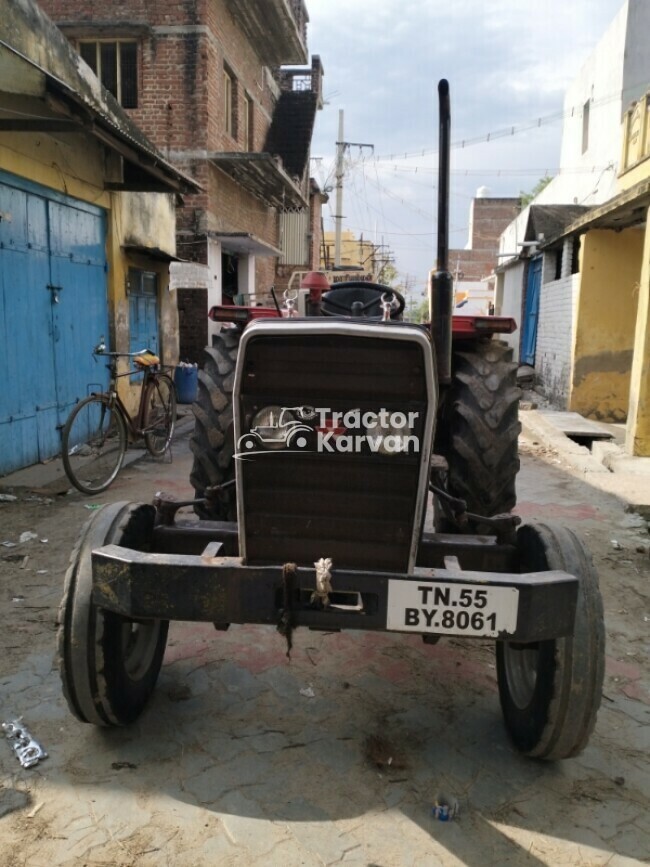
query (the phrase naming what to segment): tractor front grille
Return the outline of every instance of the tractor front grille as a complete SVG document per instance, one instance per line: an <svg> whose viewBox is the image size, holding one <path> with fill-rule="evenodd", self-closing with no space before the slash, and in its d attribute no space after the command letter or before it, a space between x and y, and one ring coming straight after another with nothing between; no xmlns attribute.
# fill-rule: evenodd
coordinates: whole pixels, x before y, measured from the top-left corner
<svg viewBox="0 0 650 867"><path fill-rule="evenodd" d="M436 395L428 336L418 327L402 325L363 325L335 320L309 320L298 322L262 322L249 327L242 338L235 385L235 422L237 449L238 519L242 554L250 564L288 562L309 565L321 557L330 557L338 567L404 571L412 567L426 499ZM288 445L267 447L262 441L251 446L255 418L267 407L281 408L314 410L316 416L301 424L303 449L288 437ZM366 433L387 435L387 428L367 428L355 420L382 418L386 419L411 414L412 428L401 431L412 438L404 452L384 454L368 445Z"/></svg>

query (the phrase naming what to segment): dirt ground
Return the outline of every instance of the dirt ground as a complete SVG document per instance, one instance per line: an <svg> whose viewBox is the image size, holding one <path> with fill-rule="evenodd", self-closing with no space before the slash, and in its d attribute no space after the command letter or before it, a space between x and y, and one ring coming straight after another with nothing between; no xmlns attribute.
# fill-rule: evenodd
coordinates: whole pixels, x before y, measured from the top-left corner
<svg viewBox="0 0 650 867"><path fill-rule="evenodd" d="M575 530L588 543L600 574L606 614L607 666L602 705L592 742L580 758L552 765L527 760L515 754L500 723L493 644L449 639L431 647L408 635L298 632L291 662L279 634L264 627L236 627L219 634L209 625L173 624L157 694L140 721L128 730L100 731L75 721L62 698L55 662L56 618L65 569L78 532L98 504L120 500L146 501L160 488L182 497L190 494L187 435L175 442L173 463L146 458L128 467L107 493L91 500L76 492L54 495L0 486L0 493L18 497L0 504L0 541L15 544L0 548L0 712L3 721L20 715L50 755L34 769L22 770L6 742L0 737L0 863L5 867L59 865L317 865L338 863L384 867L433 864L616 865L647 863L650 858L650 729L648 659L650 540L647 524L612 497L587 486L552 453L523 441L518 511L524 519L555 520ZM430 809L441 790L459 800L460 814L453 823L436 822ZM18 542L24 532L35 532L36 538Z"/></svg>

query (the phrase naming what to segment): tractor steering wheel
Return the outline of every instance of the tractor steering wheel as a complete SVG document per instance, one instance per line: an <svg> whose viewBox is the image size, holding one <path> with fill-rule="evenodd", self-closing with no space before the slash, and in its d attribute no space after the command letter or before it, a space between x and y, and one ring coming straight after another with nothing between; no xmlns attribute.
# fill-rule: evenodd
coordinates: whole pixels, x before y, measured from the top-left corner
<svg viewBox="0 0 650 867"><path fill-rule="evenodd" d="M382 319L381 301L384 294L392 295L397 303L391 313L391 319L400 319L405 307L405 299L400 293L388 286L362 281L349 281L336 285L322 295L321 304L321 312L328 316L348 316L377 319Z"/></svg>

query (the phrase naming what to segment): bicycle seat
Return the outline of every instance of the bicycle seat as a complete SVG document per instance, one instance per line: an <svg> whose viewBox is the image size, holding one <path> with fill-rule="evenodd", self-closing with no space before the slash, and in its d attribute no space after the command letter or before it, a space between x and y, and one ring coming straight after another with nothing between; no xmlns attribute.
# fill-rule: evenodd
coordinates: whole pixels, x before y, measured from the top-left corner
<svg viewBox="0 0 650 867"><path fill-rule="evenodd" d="M135 356L133 359L135 365L143 368L148 367L155 366L160 364L160 358L156 355L152 353L148 352L147 353L140 355Z"/></svg>

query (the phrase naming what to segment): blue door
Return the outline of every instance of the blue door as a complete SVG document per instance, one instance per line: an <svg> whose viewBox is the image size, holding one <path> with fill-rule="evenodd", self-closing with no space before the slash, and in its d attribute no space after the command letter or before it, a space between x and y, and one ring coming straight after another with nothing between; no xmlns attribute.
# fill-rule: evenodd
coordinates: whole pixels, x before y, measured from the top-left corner
<svg viewBox="0 0 650 867"><path fill-rule="evenodd" d="M60 424L64 424L70 411L77 401L108 384L107 372L104 363L95 361L91 351L103 335L108 340L108 312L106 288L105 221L103 213L94 208L90 210L82 203L73 205L50 201L48 205L50 230L51 304L57 408Z"/></svg>
<svg viewBox="0 0 650 867"><path fill-rule="evenodd" d="M137 352L143 349L150 349L154 354L158 354L159 342L158 309L158 275L154 272L131 268L128 275L129 310L130 352ZM137 381L143 378L143 373L138 373L131 376L131 381Z"/></svg>
<svg viewBox="0 0 650 867"><path fill-rule="evenodd" d="M521 345L521 363L534 366L541 285L542 267L542 257L540 256L530 262L527 281Z"/></svg>
<svg viewBox="0 0 650 867"><path fill-rule="evenodd" d="M103 367L94 363L91 352L100 335L108 333L105 257L105 223L103 211L0 171L0 475L56 455L60 452L60 428L75 400L108 381Z"/></svg>

